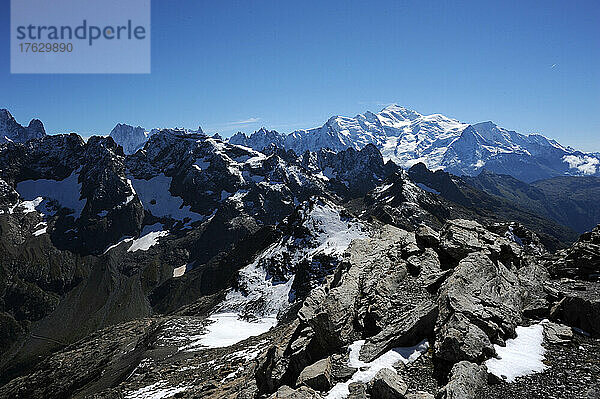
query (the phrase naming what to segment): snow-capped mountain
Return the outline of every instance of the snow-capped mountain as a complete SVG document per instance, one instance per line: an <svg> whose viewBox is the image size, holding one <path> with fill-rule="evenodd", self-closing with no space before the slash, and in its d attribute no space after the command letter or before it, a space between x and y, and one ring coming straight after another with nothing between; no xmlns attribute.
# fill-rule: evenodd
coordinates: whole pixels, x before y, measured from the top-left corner
<svg viewBox="0 0 600 399"><path fill-rule="evenodd" d="M128 155L133 154L140 149L144 147L145 143L150 139L150 137L164 129L154 128L149 131L145 130L144 128L139 126L135 127L126 124L118 123L113 129L110 134L116 143L122 146L124 153ZM200 125L197 130L187 129L183 128L165 129L168 130L177 132L180 134L196 134L205 135ZM217 134L216 137L221 138Z"/></svg>
<svg viewBox="0 0 600 399"><path fill-rule="evenodd" d="M134 127L130 125L118 123L111 131L110 135L116 143L122 146L125 154L132 154L144 146L151 134L155 133L155 131L149 132L140 126Z"/></svg>
<svg viewBox="0 0 600 399"><path fill-rule="evenodd" d="M27 127L20 125L13 117L7 109L0 109L0 143L5 142L25 142L31 139L43 137L46 133L43 125L41 121L37 119L32 119Z"/></svg>
<svg viewBox="0 0 600 399"><path fill-rule="evenodd" d="M336 151L348 148L360 149L369 144L375 145L381 152L386 160L391 160L406 169L419 162L424 162L430 170L443 169L457 175L477 175L482 169L511 175L527 182L560 175L600 175L600 157L596 154L584 153L562 145L539 134L525 135L499 127L491 122L478 123L471 125L439 114L425 115L393 104L377 113L368 112L352 117L335 116L329 119L322 127L306 130L300 130L284 135L262 129L248 137L241 133L236 134L229 141L260 150L270 143L294 150L297 154L327 148Z"/></svg>

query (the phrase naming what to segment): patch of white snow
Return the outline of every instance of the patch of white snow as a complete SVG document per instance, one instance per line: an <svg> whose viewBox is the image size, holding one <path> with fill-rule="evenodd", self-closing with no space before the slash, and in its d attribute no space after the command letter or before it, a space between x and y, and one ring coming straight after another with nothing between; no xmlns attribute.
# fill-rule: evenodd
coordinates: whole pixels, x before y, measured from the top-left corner
<svg viewBox="0 0 600 399"><path fill-rule="evenodd" d="M485 363L489 372L499 377L505 376L507 382L512 382L518 377L527 375L543 371L547 366L543 363L545 350L542 345L543 337L543 327L542 322L528 327L519 326L516 329L517 338L513 339L508 339L505 346L494 345L499 358L488 359Z"/></svg>

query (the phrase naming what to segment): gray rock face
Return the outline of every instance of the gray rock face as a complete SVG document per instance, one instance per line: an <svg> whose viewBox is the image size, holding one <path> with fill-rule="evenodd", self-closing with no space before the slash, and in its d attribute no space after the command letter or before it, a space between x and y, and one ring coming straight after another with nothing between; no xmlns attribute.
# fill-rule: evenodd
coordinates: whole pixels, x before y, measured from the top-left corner
<svg viewBox="0 0 600 399"><path fill-rule="evenodd" d="M44 127L41 121L37 119L32 119L27 127L20 125L13 117L7 109L0 109L0 143L5 142L14 142L23 143L32 139L40 138L46 135Z"/></svg>
<svg viewBox="0 0 600 399"><path fill-rule="evenodd" d="M586 279L600 279L600 224L590 232L584 233L576 243L568 250L562 267L561 274L573 277L575 276Z"/></svg>
<svg viewBox="0 0 600 399"><path fill-rule="evenodd" d="M384 368L377 372L370 384L370 393L372 399L403 399L407 391L407 385L402 378L394 371L388 368Z"/></svg>
<svg viewBox="0 0 600 399"><path fill-rule="evenodd" d="M439 399L473 399L477 398L482 389L487 383L487 370L485 366L472 363L465 361L461 361L452 367L448 384L440 390L436 396Z"/></svg>
<svg viewBox="0 0 600 399"><path fill-rule="evenodd" d="M297 381L297 386L305 385L318 391L328 391L331 387L331 357L326 357L328 358L322 359L311 365L306 367L300 374Z"/></svg>
<svg viewBox="0 0 600 399"><path fill-rule="evenodd" d="M480 361L494 353L491 342L502 342L506 338L514 336L516 326L521 320L521 307L522 303L519 282L516 276L500 262L493 262L483 251L467 255L458 265L453 274L442 284L438 301L439 315L436 326L436 356L450 363L454 363L463 360Z"/></svg>
<svg viewBox="0 0 600 399"><path fill-rule="evenodd" d="M8 384L0 388L0 397L44 398L55 397L67 397L77 391L84 396L86 392L92 392L99 387L111 386L122 377L122 373L128 370L129 364L136 363L144 350L149 336L155 328L155 324L148 320L139 320L108 329L101 333L97 333L88 337L77 350L73 349L62 351L37 364L33 373L28 377L20 377L13 380ZM64 373L65 368L73 371L69 373ZM31 378L38 382L32 385ZM103 375L99 377L102 371Z"/></svg>
<svg viewBox="0 0 600 399"><path fill-rule="evenodd" d="M348 399L367 399L367 388L366 384L358 382L355 382L350 384L348 388L349 392Z"/></svg>
<svg viewBox="0 0 600 399"><path fill-rule="evenodd" d="M415 232L416 238L419 245L431 247L436 247L439 245L440 239L439 233L426 225L422 224L417 229Z"/></svg>
<svg viewBox="0 0 600 399"><path fill-rule="evenodd" d="M124 124L117 124L110 133L110 137L112 137L116 143L122 146L125 154L134 154L138 149L142 148L148 139L149 133L145 131L145 129L139 126L135 127Z"/></svg>
<svg viewBox="0 0 600 399"><path fill-rule="evenodd" d="M497 235L484 228L479 223L469 220L456 219L452 220L445 224L441 232L440 248L451 257L458 261L466 257L469 253L482 251L488 254L493 259L501 259L511 261L516 259L522 252L520 247L516 243L505 238Z"/></svg>
<svg viewBox="0 0 600 399"><path fill-rule="evenodd" d="M299 317L321 336L325 346L335 350L347 346L357 338L356 328L362 330L364 334L370 337L361 350L363 360L369 361L395 346L408 346L416 344L432 333L437 309L431 296L416 277L410 276L403 258L407 258L419 251L413 234L391 226L384 226L369 239L354 241L349 248L342 264L338 269L339 276L334 276L331 286L314 289L299 312Z"/></svg>
<svg viewBox="0 0 600 399"><path fill-rule="evenodd" d="M419 391L418 392L412 393L406 395L406 399L432 399L436 398L431 394L427 392Z"/></svg>
<svg viewBox="0 0 600 399"><path fill-rule="evenodd" d="M414 255L410 256L407 260L407 265L411 274L416 275L421 273L425 276L432 274L437 273L441 271L440 261L438 256L436 252L431 248L425 248L422 254Z"/></svg>
<svg viewBox="0 0 600 399"><path fill-rule="evenodd" d="M527 316L547 316L550 305L547 292L544 287L544 282L550 280L550 275L544 266L534 259L525 259L522 265L517 271L517 276L520 281L523 305L523 313Z"/></svg>
<svg viewBox="0 0 600 399"><path fill-rule="evenodd" d="M586 332L596 336L600 336L600 297L597 296L598 291L597 289L589 294L570 291L561 293L565 295L551 310L550 315L551 319L559 320L566 324L580 328Z"/></svg>
<svg viewBox="0 0 600 399"><path fill-rule="evenodd" d="M269 396L269 399L320 399L323 397L321 395L310 388L304 386L297 389L293 389L285 385L281 387L276 392Z"/></svg>
<svg viewBox="0 0 600 399"><path fill-rule="evenodd" d="M551 322L543 322L544 332L544 338L547 343L554 344L560 344L570 342L573 338L573 333L571 328L565 325Z"/></svg>
<svg viewBox="0 0 600 399"><path fill-rule="evenodd" d="M388 324L376 335L368 339L361 349L361 357L367 362L375 359L387 351L395 347L411 345L421 340L430 333L433 329L437 315L437 306L430 301L426 301L421 304L405 312L397 318L390 320Z"/></svg>

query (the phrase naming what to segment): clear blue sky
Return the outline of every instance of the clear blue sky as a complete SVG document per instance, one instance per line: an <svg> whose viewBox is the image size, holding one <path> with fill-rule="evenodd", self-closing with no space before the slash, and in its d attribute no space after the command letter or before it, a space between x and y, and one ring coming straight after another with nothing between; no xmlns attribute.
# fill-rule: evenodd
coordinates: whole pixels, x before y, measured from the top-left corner
<svg viewBox="0 0 600 399"><path fill-rule="evenodd" d="M397 103L424 113L442 113L465 122L492 120L502 126L525 133L538 132L580 149L600 151L600 3L596 1L412 1L236 1L158 0L152 2L152 73L148 75L9 75L9 0L0 0L0 108L8 108L22 124L34 117L40 118L50 132L76 131L83 135L107 134L117 122L153 127L204 127L206 131L229 135L238 130L251 132L263 125L284 132L321 125L333 114L352 116L370 109L376 111L388 103Z"/></svg>

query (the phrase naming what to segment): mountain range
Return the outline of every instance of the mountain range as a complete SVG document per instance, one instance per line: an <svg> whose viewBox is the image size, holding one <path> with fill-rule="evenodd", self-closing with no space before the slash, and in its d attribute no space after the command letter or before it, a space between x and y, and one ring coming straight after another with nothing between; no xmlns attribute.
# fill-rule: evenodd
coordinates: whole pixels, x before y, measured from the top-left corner
<svg viewBox="0 0 600 399"><path fill-rule="evenodd" d="M323 149L329 149L336 152L348 148L361 149L371 143L380 150L385 160L391 160L406 169L421 161L431 170L443 169L455 175L475 176L485 169L493 173L510 175L526 183L558 176L600 176L600 154L582 152L560 144L539 134L524 135L498 126L492 122L469 124L438 114L426 115L395 105L389 105L378 113L368 112L351 117L333 116L322 127L295 131L287 135L263 128L249 135L239 132L227 140L232 144L240 145L260 151L271 145L292 150L299 156L306 151L314 152ZM0 116L0 138L21 142L46 134L40 121L34 119L27 128L18 124L7 110L3 110ZM147 130L123 124L117 124L109 134L129 155L140 149L153 133L160 129ZM203 134L202 129L194 130L179 129L182 132Z"/></svg>
<svg viewBox="0 0 600 399"><path fill-rule="evenodd" d="M322 128L284 135L263 129L249 137L238 135L228 140L185 129L147 130L118 124L109 136L46 135L40 121L23 128L5 111L0 149L0 353L0 397L55 398L364 398L488 398L593 395L597 387L600 326L600 242L599 177L569 170L559 172L551 161L542 164L552 176L531 183L487 168L508 160L479 150L483 137L494 137L494 132L475 133L477 128L439 116L425 116L395 106L378 113L332 120ZM587 156L537 136L523 136L509 132L495 139L495 148L510 148L526 163L544 156ZM465 145L475 144L460 155L486 164L473 176L451 174L451 164L443 168L425 164L454 158ZM410 139L422 144L410 148Z"/></svg>
<svg viewBox="0 0 600 399"><path fill-rule="evenodd" d="M495 173L511 175L520 180L528 182L561 175L600 175L600 157L596 154L584 153L562 145L539 134L525 135L502 128L491 122L466 124L440 114L426 115L392 104L378 113L367 112L353 117L333 116L322 127L306 130L299 130L286 135L262 129L248 136L240 132L230 138L230 142L261 150L266 145L272 143L298 152L314 151L320 148L329 148L336 151L350 147L358 149L372 143L382 152L383 156L404 168L408 168L421 161L431 170L443 169L453 174L474 176L484 169Z"/></svg>

